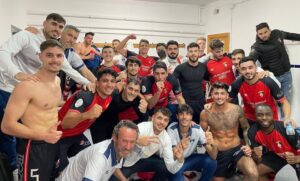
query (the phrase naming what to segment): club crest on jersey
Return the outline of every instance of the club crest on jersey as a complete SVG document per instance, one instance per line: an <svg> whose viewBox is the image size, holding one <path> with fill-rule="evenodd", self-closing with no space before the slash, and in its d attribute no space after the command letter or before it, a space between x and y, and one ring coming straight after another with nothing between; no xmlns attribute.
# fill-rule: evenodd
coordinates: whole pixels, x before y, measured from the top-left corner
<svg viewBox="0 0 300 181"><path fill-rule="evenodd" d="M83 105L83 99L78 99L75 103L75 107L77 108Z"/></svg>
<svg viewBox="0 0 300 181"><path fill-rule="evenodd" d="M264 91L259 91L258 93L260 97L263 97L264 95Z"/></svg>
<svg viewBox="0 0 300 181"><path fill-rule="evenodd" d="M283 148L282 147L282 143L279 141L277 141L276 144L279 149Z"/></svg>
<svg viewBox="0 0 300 181"><path fill-rule="evenodd" d="M224 67L227 67L228 66L227 62L225 62L223 63Z"/></svg>

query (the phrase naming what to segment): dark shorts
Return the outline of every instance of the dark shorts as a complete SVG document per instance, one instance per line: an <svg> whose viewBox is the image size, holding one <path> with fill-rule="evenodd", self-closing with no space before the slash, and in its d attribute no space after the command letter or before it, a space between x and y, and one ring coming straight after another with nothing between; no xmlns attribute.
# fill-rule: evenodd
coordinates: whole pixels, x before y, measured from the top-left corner
<svg viewBox="0 0 300 181"><path fill-rule="evenodd" d="M227 178L232 176L236 170L236 165L237 163L244 155L243 151L241 149L242 145L240 145L238 146L226 151L219 151L217 157L217 167L216 171L214 175L216 177L225 177Z"/></svg>
<svg viewBox="0 0 300 181"><path fill-rule="evenodd" d="M62 171L68 164L69 163L68 158L75 156L78 153L82 150L90 146L91 144L88 139L83 134L79 135L70 137L63 138L59 141L60 153L60 164L59 171Z"/></svg>
<svg viewBox="0 0 300 181"><path fill-rule="evenodd" d="M272 169L275 173L279 172L282 168L288 164L286 160L283 158L279 156L273 152L270 151L266 153L262 156L262 159L261 164L263 164L267 166ZM293 164L295 165L290 165L295 169L298 179L300 178L300 164Z"/></svg>
<svg viewBox="0 0 300 181"><path fill-rule="evenodd" d="M48 181L53 180L56 175L55 174L56 168L58 168L59 162L59 144L53 144L47 143L43 141L33 141L25 139L19 139L17 144L18 162L19 176L19 180L23 180L26 174L28 181L37 181L35 180Z"/></svg>

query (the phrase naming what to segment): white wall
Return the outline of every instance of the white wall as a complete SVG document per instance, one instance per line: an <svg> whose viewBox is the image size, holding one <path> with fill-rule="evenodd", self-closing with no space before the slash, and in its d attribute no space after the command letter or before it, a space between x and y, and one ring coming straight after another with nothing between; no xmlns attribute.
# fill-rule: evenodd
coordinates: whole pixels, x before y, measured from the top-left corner
<svg viewBox="0 0 300 181"><path fill-rule="evenodd" d="M236 0L228 1L220 0L211 4L205 8L204 16L205 30L207 34L213 34L217 33L230 32L231 43L230 46L231 51L237 48L241 48L245 50L247 55L249 53L251 45L254 43L256 34L255 27L258 24L262 22L268 22L271 29L278 29L290 32L300 33L300 27L299 20L300 14L299 10L300 4L300 0L291 0L287 1L279 0ZM300 84L297 79L300 77L300 68L291 70L294 78L293 84L294 95L292 103L292 115L300 124L300 116L298 113L300 106ZM292 64L300 64L300 43L293 45L286 45L290 58ZM214 14L214 9L219 9L219 14Z"/></svg>
<svg viewBox="0 0 300 181"><path fill-rule="evenodd" d="M11 25L13 25L17 27L25 27L26 22L25 15L25 9L24 7L25 1L17 0L0 0L0 5L1 3L0 10L0 20L1 24L0 33L0 45L5 41L11 36Z"/></svg>
<svg viewBox="0 0 300 181"><path fill-rule="evenodd" d="M171 39L178 40L178 42L187 44L204 34L203 26L200 21L200 6L153 2L145 2L129 0L112 0L108 1L102 0L90 0L86 2L79 0L66 0L62 1L58 0L27 0L25 7L27 14L25 18L27 26L28 25L40 26L46 15L51 12L57 12L61 14L67 19L67 23L77 25L83 32L79 38L82 42L84 32L91 31L96 32L95 42L111 42L114 38L122 39L127 35L131 33L136 33L138 36L137 40L132 42L136 43L142 38L148 39L151 43L166 42ZM185 55L185 49L181 51ZM155 54L153 50L149 54Z"/></svg>

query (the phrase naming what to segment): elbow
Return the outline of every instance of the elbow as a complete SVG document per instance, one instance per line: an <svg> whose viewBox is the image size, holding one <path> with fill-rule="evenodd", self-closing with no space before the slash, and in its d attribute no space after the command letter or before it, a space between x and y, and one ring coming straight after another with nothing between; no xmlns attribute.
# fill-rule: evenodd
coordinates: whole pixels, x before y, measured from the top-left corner
<svg viewBox="0 0 300 181"><path fill-rule="evenodd" d="M9 127L4 119L3 121L2 119L1 127L1 131L6 134L10 135L11 132L10 131Z"/></svg>
<svg viewBox="0 0 300 181"><path fill-rule="evenodd" d="M61 127L66 130L67 129L71 129L75 127L74 125L70 124L69 125L67 120L63 120L61 124Z"/></svg>

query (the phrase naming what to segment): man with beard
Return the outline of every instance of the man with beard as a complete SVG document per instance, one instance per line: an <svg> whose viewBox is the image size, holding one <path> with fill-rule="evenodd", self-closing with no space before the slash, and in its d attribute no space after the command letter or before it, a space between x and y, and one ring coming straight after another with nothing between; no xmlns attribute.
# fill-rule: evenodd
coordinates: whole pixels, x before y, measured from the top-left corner
<svg viewBox="0 0 300 181"><path fill-rule="evenodd" d="M167 66L168 70L169 73L173 73L174 69L180 64L182 63L182 58L178 56L179 54L179 45L177 41L171 40L167 42L166 48L167 56L166 58L162 60Z"/></svg>
<svg viewBox="0 0 300 181"><path fill-rule="evenodd" d="M139 123L138 125L140 133L136 146L131 154L129 154L124 163L123 168L115 170L115 176L110 179L111 181L120 180L125 180L132 174L138 172L154 172L155 174L151 181L161 181L166 180L170 172L174 174L182 167L184 160L183 154L183 150L181 145L176 146L172 152L172 145L170 137L165 129L167 127L171 113L167 108L159 108L161 109L156 109L151 121Z"/></svg>
<svg viewBox="0 0 300 181"><path fill-rule="evenodd" d="M145 39L141 39L139 43L139 54L137 54L124 48L124 47L128 41L132 39L136 39L136 35L134 34L130 34L123 40L121 42L116 49L117 51L125 57L136 56L141 62L141 66L138 74L142 77L144 77L151 74L151 69L152 67L158 59L154 57L150 56L148 56L149 48L149 41Z"/></svg>
<svg viewBox="0 0 300 181"><path fill-rule="evenodd" d="M199 45L193 42L194 43L190 43L187 47L189 59L189 61L177 66L174 71L174 75L179 81L182 88L183 96L187 104L191 106L194 112L193 119L193 121L198 122L200 121L199 118L200 113L204 106L204 94L202 86L202 83L203 79L208 80L208 76L206 68L206 66L202 63L198 61L199 51Z"/></svg>
<svg viewBox="0 0 300 181"><path fill-rule="evenodd" d="M97 47L96 48L94 44L93 46L93 41L94 33L92 32L86 32L84 38L84 42L80 43L77 43L74 48L75 48L76 53L78 53L86 65L91 71L93 70L100 65L101 55Z"/></svg>
<svg viewBox="0 0 300 181"><path fill-rule="evenodd" d="M239 92L243 100L244 105L244 109L246 117L248 120L250 125L254 124L256 119L254 112L255 106L258 104L265 103L269 105L272 109L274 113L274 120L278 120L278 112L275 100L282 105L282 109L284 114L284 119L285 123L290 122L291 108L289 103L285 97L282 90L278 86L271 78L267 77L260 79L257 73L257 69L255 61L252 57L243 57L239 63L239 69L241 76L231 85L230 96L232 98L236 98Z"/></svg>
<svg viewBox="0 0 300 181"><path fill-rule="evenodd" d="M245 53L243 49L236 49L232 51L232 56L231 56L233 67L232 67L235 77L238 78L240 74L239 71L239 63L242 58L245 57ZM261 78L265 77L269 77L273 79L277 84L280 88L281 85L279 81L276 78L272 72L268 71L264 71L261 67L257 66L257 72L259 77Z"/></svg>
<svg viewBox="0 0 300 181"><path fill-rule="evenodd" d="M241 145L241 141L238 134L239 124L243 130L243 132L245 143L248 143L247 131L249 127L249 125L244 115L243 109L239 106L227 102L228 98L228 86L224 83L215 82L212 86L212 97L213 101L212 105L210 109L206 109L202 111L200 117L201 121L200 124L203 130L207 130L209 126L212 133L214 139L214 143L218 150L217 157L217 167L216 171L214 175L214 181L224 181L226 177L230 177L236 171L236 167L243 172L245 181L258 181L258 172L255 163L251 157L251 149L247 145L245 146Z"/></svg>
<svg viewBox="0 0 300 181"><path fill-rule="evenodd" d="M41 66L41 62L38 55L40 51L39 47L43 41L50 39L57 39L61 34L66 22L62 16L56 13L52 13L48 15L43 23L43 29L40 29L37 34L33 34L25 30L19 32L14 35L0 47L0 117L0 121L2 119L8 99L16 84L20 81L25 81L27 80L40 81L34 74ZM15 138L4 134L1 131L0 136L0 151L5 153L9 158L12 170L17 170L16 153L16 142ZM77 71L72 68L66 58L63 64L62 71L66 72L72 79L81 84L87 85L89 89L93 89L94 84L89 82L86 78L82 77Z"/></svg>
<svg viewBox="0 0 300 181"><path fill-rule="evenodd" d="M209 73L210 83L211 85L215 83L216 82L222 82L228 84L226 85L231 85L231 84L235 79L234 74L232 68L232 61L228 56L224 56L223 48L225 44L218 39L213 39L209 45L211 49L212 55L213 58L209 60L206 64L208 73Z"/></svg>
<svg viewBox="0 0 300 181"><path fill-rule="evenodd" d="M60 81L58 77L56 76L63 64L64 60L64 54L62 45L55 40L50 39L42 43L40 47L41 52L39 55L42 65L41 69L34 75L40 81L34 81L32 80L20 82L15 88L10 97L9 101L5 110L5 114L2 122L1 129L4 133L20 138L17 145L18 155L19 180L27 180L32 181L38 178L41 180L49 181L55 165L58 159L58 144L55 143L60 139L62 132L57 130L58 121L57 116L57 110L61 100Z"/></svg>
<svg viewBox="0 0 300 181"><path fill-rule="evenodd" d="M62 122L59 128L63 131L63 135L60 143L61 149L60 147L61 161L60 170L65 168L68 163L67 158L76 155L78 152L87 147L91 144L83 134L83 132L91 126L95 121L108 107L112 100L112 96L111 95L115 87L116 83L116 72L110 69L104 69L98 73L96 84L96 94L88 91L81 91L77 92L70 97L62 107L59 111L58 115L58 119Z"/></svg>
<svg viewBox="0 0 300 181"><path fill-rule="evenodd" d="M272 108L266 104L258 104L255 109L256 123L249 129L248 134L250 141L251 146L253 149L253 157L258 163L258 169L260 177L260 181L267 181L269 180L267 176L268 173L273 172L278 173L285 165L290 164L295 170L299 181L300 179L300 172L299 168L300 158L299 150L300 146L299 144L300 138L298 133L291 135L287 135L286 130L283 123L274 120ZM262 152L262 146L264 146L268 151L265 153Z"/></svg>
<svg viewBox="0 0 300 181"><path fill-rule="evenodd" d="M300 34L292 33L287 32L278 30L276 29L272 31L267 23L263 22L256 26L256 42L252 45L250 55L255 59L253 60L258 60L261 64L263 69L273 72L274 74L281 84L281 89L283 90L284 94L289 102L291 102L292 90L292 75L290 70L291 66L289 58L284 43L284 39L292 40L296 41L300 41Z"/></svg>
<svg viewBox="0 0 300 181"><path fill-rule="evenodd" d="M60 181L107 181L114 172L116 168L121 168L125 159L132 151L134 149L139 132L138 128L135 124L130 121L121 121L114 127L114 131L112 135L112 139L103 141L102 143L95 144L88 148L82 151L70 160L70 164L61 174L57 180Z"/></svg>
<svg viewBox="0 0 300 181"><path fill-rule="evenodd" d="M122 91L118 92L116 89L112 96L112 102L104 113L96 121L91 127L90 130L93 141L93 143L97 143L109 138L112 134L113 128L120 120L130 120L136 123L148 120L148 115L147 108L148 104L144 97L140 93L140 81L136 79L129 78Z"/></svg>

